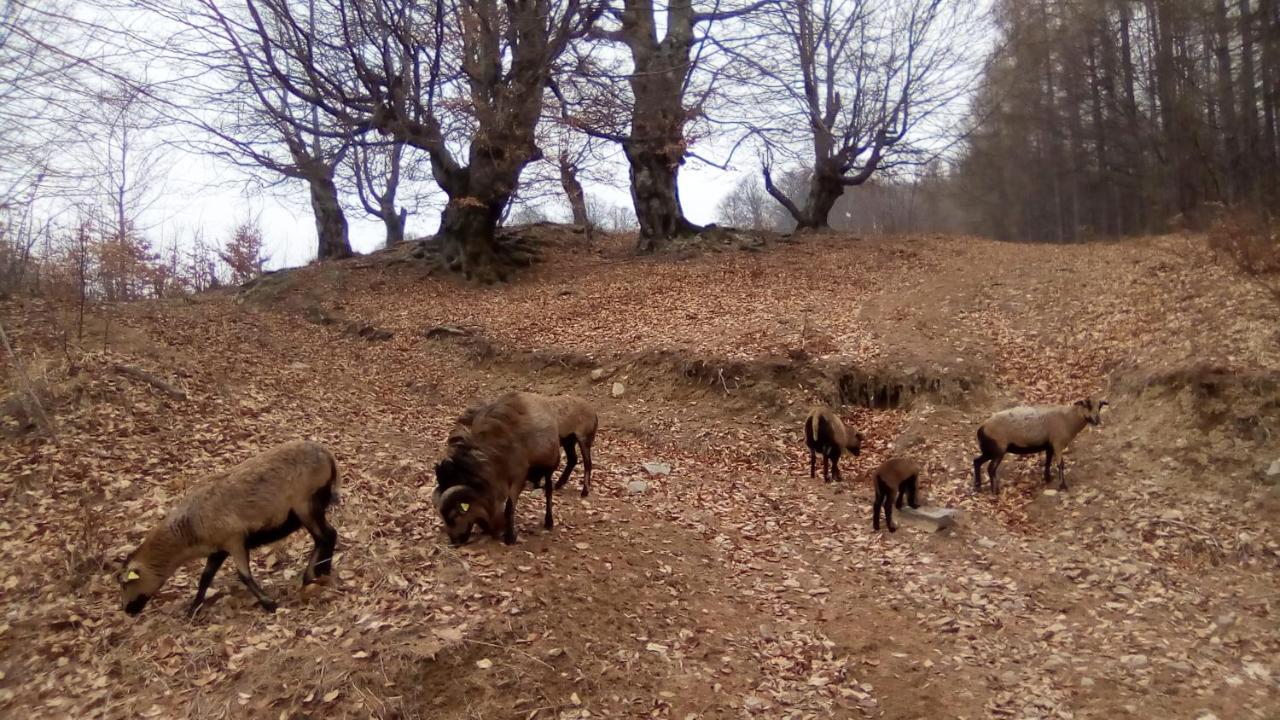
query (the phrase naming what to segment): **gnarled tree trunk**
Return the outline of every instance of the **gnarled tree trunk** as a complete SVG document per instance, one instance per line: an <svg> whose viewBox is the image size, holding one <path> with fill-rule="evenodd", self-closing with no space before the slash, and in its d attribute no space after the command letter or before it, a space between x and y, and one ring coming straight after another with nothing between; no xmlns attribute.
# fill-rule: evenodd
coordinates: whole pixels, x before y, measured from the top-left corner
<svg viewBox="0 0 1280 720"><path fill-rule="evenodd" d="M311 203L317 232L318 242L317 259L324 260L349 258L353 255L348 236L348 225L343 212L331 168L324 174L317 173L308 176Z"/></svg>
<svg viewBox="0 0 1280 720"><path fill-rule="evenodd" d="M573 224L582 226L589 237L591 232L591 228L586 206L584 189L577 177L577 168L566 152L561 152L558 158L558 164L561 186L567 197L571 210Z"/></svg>
<svg viewBox="0 0 1280 720"><path fill-rule="evenodd" d="M640 228L637 249L643 252L650 252L656 249L660 241L682 235L694 234L701 229L684 217L678 191L678 167L683 161L683 150L671 150L664 146L654 147L655 143L638 143L633 140L623 145L629 163L630 186L635 211Z"/></svg>

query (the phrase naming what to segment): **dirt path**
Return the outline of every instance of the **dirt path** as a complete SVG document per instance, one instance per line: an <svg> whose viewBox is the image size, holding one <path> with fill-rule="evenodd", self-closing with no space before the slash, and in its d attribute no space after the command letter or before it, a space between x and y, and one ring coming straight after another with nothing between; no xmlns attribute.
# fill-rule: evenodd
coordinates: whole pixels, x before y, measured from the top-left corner
<svg viewBox="0 0 1280 720"><path fill-rule="evenodd" d="M1275 714L1280 636L1271 613L1280 597L1275 488L1256 482L1259 458L1280 457L1277 392L1225 384L1208 391L1193 362L1218 361L1248 377L1279 371L1267 307L1156 241L1082 248L1029 247L933 237L877 244L826 240L753 254L620 262L610 252L542 268L505 290L459 288L400 269L313 270L269 300L238 303L229 295L115 308L110 340L94 335L73 356L60 353L55 308L8 305L23 353L48 384L64 447L57 449L25 433L0 446L0 584L6 600L0 623L0 710L75 717L287 716L445 718L714 717L1267 717ZM344 464L345 500L333 518L342 538L334 583L302 594L293 586L308 545L299 537L254 557L258 577L283 608L265 617L229 575L214 582L221 596L191 624L180 616L196 568L179 573L137 622L117 610L110 568L190 482L263 446L299 434L332 444ZM556 496L556 530L542 532L538 496L520 504L521 543L447 547L430 508L431 467L453 414L473 400L524 387L592 396L603 414L594 493L584 501L570 488ZM816 391L798 365L827 358L897 367L955 364L987 369L985 388L955 405L925 395L898 409L847 408L846 417L868 434L867 452L847 467L845 487L809 480L797 428ZM1104 428L1079 437L1069 460L1070 492L1043 495L1033 461L1006 463L1000 498L970 491L973 423L1008 399L1061 400L1111 385L1115 409ZM871 533L870 496L859 475L900 445L926 462L929 498L964 509L963 524L949 533ZM796 372L727 381L641 360L650 351L715 362L796 362ZM393 331L392 340L373 343L305 320L310 307ZM111 370L119 362L154 369L189 391L181 401ZM421 330L439 323L468 327L481 342L424 340ZM1186 382L1143 385L1130 380L1170 368L1189 368ZM650 459L671 464L670 476L649 477L639 466Z"/></svg>

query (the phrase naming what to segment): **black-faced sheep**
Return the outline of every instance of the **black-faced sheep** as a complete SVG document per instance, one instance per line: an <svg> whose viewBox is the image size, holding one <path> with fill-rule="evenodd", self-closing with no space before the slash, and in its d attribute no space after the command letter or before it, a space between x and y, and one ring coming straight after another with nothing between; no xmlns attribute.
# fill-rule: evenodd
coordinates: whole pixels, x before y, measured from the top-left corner
<svg viewBox="0 0 1280 720"><path fill-rule="evenodd" d="M120 578L124 611L136 615L180 565L200 556L208 559L188 614L196 614L219 567L230 555L240 579L267 612L276 610L276 603L269 599L251 575L248 550L280 540L302 527L313 537L314 547L303 576L304 585L330 572L338 535L325 519L325 512L338 493L339 477L335 457L326 447L310 441L294 441L279 445L243 462L189 491L126 559Z"/></svg>
<svg viewBox="0 0 1280 720"><path fill-rule="evenodd" d="M432 500L440 514L451 542L461 544L467 542L476 524L495 537L501 535L507 544L515 543L515 503L529 478L538 477L545 485L546 508L544 527L549 530L553 528L551 476L559 463L560 447L556 421L542 397L529 393L511 393L475 411L468 432L451 435L446 457L435 466L437 484Z"/></svg>
<svg viewBox="0 0 1280 720"><path fill-rule="evenodd" d="M805 422L805 441L809 450L811 478L816 477L816 456L820 454L823 459L824 482L829 482L833 473L837 482L842 481L838 461L843 453L848 452L855 456L860 454L863 437L862 433L849 430L831 408L826 406L817 406L812 409Z"/></svg>
<svg viewBox="0 0 1280 720"><path fill-rule="evenodd" d="M872 474L872 482L875 488L875 497L873 505L873 530L879 530L880 526L879 518L882 506L887 527L890 532L896 532L896 526L892 517L892 511L896 501L896 509L902 509L905 498L912 509L919 508L917 497L920 471L920 466L916 461L905 458L891 458L880 465Z"/></svg>
<svg viewBox="0 0 1280 720"><path fill-rule="evenodd" d="M980 490L982 464L989 461L988 474L993 494L998 492L997 470L1006 453L1021 455L1045 453L1044 482L1049 483L1053 461L1058 460L1059 488L1066 490L1063 454L1071 441L1088 425L1101 425L1101 409L1109 403L1088 398L1069 405L1053 406L1028 406L1016 407L995 413L978 428L977 437L981 453L974 461L974 491Z"/></svg>

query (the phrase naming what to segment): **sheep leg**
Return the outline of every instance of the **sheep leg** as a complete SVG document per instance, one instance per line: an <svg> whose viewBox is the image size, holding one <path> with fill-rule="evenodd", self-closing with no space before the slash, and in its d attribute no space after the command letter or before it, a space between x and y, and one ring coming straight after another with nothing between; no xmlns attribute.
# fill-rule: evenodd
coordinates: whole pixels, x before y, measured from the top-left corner
<svg viewBox="0 0 1280 720"><path fill-rule="evenodd" d="M907 485L906 485L909 479L899 485L897 492L896 509L902 510L906 501L907 495Z"/></svg>
<svg viewBox="0 0 1280 720"><path fill-rule="evenodd" d="M546 506L544 521L544 529L549 530L553 529L553 518L552 514L553 496L553 487L551 483L551 476L554 470L548 470L544 474ZM558 488L560 483L556 483Z"/></svg>
<svg viewBox="0 0 1280 720"><path fill-rule="evenodd" d="M886 486L886 500L884 504L885 521L890 532L896 532L896 526L893 520L893 507L896 501L900 498L900 494L896 489Z"/></svg>
<svg viewBox="0 0 1280 720"><path fill-rule="evenodd" d="M252 576L249 561L248 551L242 541L230 550L231 557L236 568L239 579L255 597L262 608L268 612L274 612L277 608L277 604L268 597Z"/></svg>
<svg viewBox="0 0 1280 720"><path fill-rule="evenodd" d="M325 522L322 511L313 516L300 516L301 522L313 539L314 545L308 564L302 579L303 586L315 581L317 575L329 575L333 553L336 546L337 534L335 530Z"/></svg>
<svg viewBox="0 0 1280 720"><path fill-rule="evenodd" d="M589 496L592 474L591 441L580 442L582 452L584 473L583 478L583 484L581 492L581 497L585 497Z"/></svg>
<svg viewBox="0 0 1280 720"><path fill-rule="evenodd" d="M987 461L987 457L984 455L980 455L974 459L973 463L974 469L974 491L976 492L980 491L981 485L981 469L983 464Z"/></svg>
<svg viewBox="0 0 1280 720"><path fill-rule="evenodd" d="M908 503L911 508L916 509L919 507L917 495L918 487L918 475L913 475L909 480L910 485L909 489L910 495Z"/></svg>
<svg viewBox="0 0 1280 720"><path fill-rule="evenodd" d="M1051 446L1050 448L1046 450L1046 454L1044 470L1044 483L1047 484L1050 482L1052 466L1055 456L1054 451Z"/></svg>
<svg viewBox="0 0 1280 720"><path fill-rule="evenodd" d="M838 483L842 482L842 479L838 465L839 455L837 454L832 456L832 474L834 481Z"/></svg>
<svg viewBox="0 0 1280 720"><path fill-rule="evenodd" d="M812 448L809 449L810 465L810 475L811 479L816 478L816 454Z"/></svg>
<svg viewBox="0 0 1280 720"><path fill-rule="evenodd" d="M824 450L823 458L824 483L830 482L830 473L829 471L830 457Z"/></svg>
<svg viewBox="0 0 1280 720"><path fill-rule="evenodd" d="M205 568L200 578L195 597L189 608L188 616L193 618L204 601L208 590L216 574L229 554L224 551L218 551L208 556Z"/></svg>
<svg viewBox="0 0 1280 720"><path fill-rule="evenodd" d="M511 499L507 499L504 509L504 518L505 526L503 535L503 539L505 544L511 545L516 543L515 518L515 513L514 504Z"/></svg>
<svg viewBox="0 0 1280 720"><path fill-rule="evenodd" d="M885 495L882 484L877 480L875 484L875 497L873 505L873 530L878 531L880 527L880 514Z"/></svg>
<svg viewBox="0 0 1280 720"><path fill-rule="evenodd" d="M578 460L575 447L576 445L576 440L575 436L569 436L562 444L566 457L566 464L559 478L555 484L555 489L561 489L567 481L572 471L576 466Z"/></svg>
<svg viewBox="0 0 1280 720"><path fill-rule="evenodd" d="M999 494L997 475L998 468L1003 459L1003 454L992 459L988 466L988 472L989 480L993 494Z"/></svg>
<svg viewBox="0 0 1280 720"><path fill-rule="evenodd" d="M1059 490L1066 490L1067 486L1065 480L1065 474L1064 470L1065 460L1064 456L1059 455L1058 469L1059 483Z"/></svg>

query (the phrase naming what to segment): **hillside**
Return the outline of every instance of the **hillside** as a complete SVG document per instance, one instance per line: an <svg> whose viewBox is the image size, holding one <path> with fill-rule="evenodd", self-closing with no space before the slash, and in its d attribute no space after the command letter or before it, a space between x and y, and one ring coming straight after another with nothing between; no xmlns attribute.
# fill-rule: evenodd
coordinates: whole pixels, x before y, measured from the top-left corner
<svg viewBox="0 0 1280 720"><path fill-rule="evenodd" d="M74 309L38 301L7 300L0 310L11 340L56 427L58 446L30 427L11 394L0 453L0 712L18 717L769 718L1273 717L1279 712L1280 533L1280 329L1273 304L1211 263L1198 238L1170 237L1053 247L940 236L879 240L822 236L745 251L633 258L626 238L604 238L586 250L580 235L542 227L545 260L505 287L468 287L391 253L268 276L250 289L94 309L78 342ZM184 615L200 566L186 566L136 620L121 613L113 569L184 488L260 449L299 435L330 444L341 462L345 498L331 518L341 536L332 583L299 592L298 577L311 542L300 535L253 556L255 576L282 607L269 617L227 569L214 582L215 599L190 623ZM556 529L545 533L533 494L520 503L516 547L486 540L451 549L431 505L432 470L453 417L468 404L513 389L577 393L596 401L601 415L592 496L578 498L579 473L556 498ZM1045 491L1036 460L1008 459L1000 496L972 492L973 429L991 411L1019 401L1071 401L1088 394L1110 400L1103 427L1083 432L1067 455L1068 492ZM866 472L896 449L925 461L924 497L964 510L959 526L937 534L905 525L896 533L872 533ZM814 401L834 402L869 439L838 487L809 479L800 423ZM6 393L21 389L18 371L5 356ZM669 463L670 475L649 476L641 463Z"/></svg>

